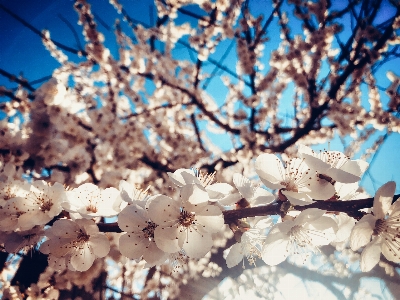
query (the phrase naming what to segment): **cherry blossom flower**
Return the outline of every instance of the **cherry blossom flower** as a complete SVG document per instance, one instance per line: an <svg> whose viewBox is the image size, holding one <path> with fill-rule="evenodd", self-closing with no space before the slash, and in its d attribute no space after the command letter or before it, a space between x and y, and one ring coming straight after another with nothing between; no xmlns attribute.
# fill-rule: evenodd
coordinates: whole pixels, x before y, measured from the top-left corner
<svg viewBox="0 0 400 300"><path fill-rule="evenodd" d="M269 217L256 217L254 221L254 226L253 226L242 234L239 242L235 244L228 249L228 254L226 258L226 263L228 268L232 268L242 261L244 266L244 258L248 258L247 259L250 265L255 265L256 258L261 258L261 248L263 244L266 237L264 233L264 230L272 225L272 219Z"/></svg>
<svg viewBox="0 0 400 300"><path fill-rule="evenodd" d="M362 160L351 160L341 152L337 151L323 151L316 153L310 148L304 145L300 145L299 150L300 156L305 159L305 161L310 168L318 172L320 178L324 179L334 184L335 182L352 183L359 181L360 177L367 168L369 164Z"/></svg>
<svg viewBox="0 0 400 300"><path fill-rule="evenodd" d="M40 251L45 254L50 254L55 257L65 259L70 270L83 272L89 269L97 257L104 257L109 253L110 245L108 238L102 233L100 233L98 227L93 221L85 219L79 219L74 221L65 219L55 221L53 226L46 231L46 236L50 239L41 244Z"/></svg>
<svg viewBox="0 0 400 300"><path fill-rule="evenodd" d="M108 217L114 216L119 213L113 209L114 204L120 192L114 188L108 188L104 190L100 190L97 186L91 183L85 183L76 188L67 192L68 201L64 203L63 207L68 211L74 213L78 213L84 218L88 218L88 219L99 216Z"/></svg>
<svg viewBox="0 0 400 300"><path fill-rule="evenodd" d="M125 232L119 239L119 249L122 255L132 259L140 259L142 256L145 261L151 265L153 265L160 261L163 262L168 258L168 254L158 248L154 240L154 232L157 226L155 223L150 220L147 214L147 210L137 204L131 204L124 208L120 213L118 217L118 224L121 230Z"/></svg>
<svg viewBox="0 0 400 300"><path fill-rule="evenodd" d="M326 245L330 243L335 238L335 234L337 230L337 223L331 218L323 215L326 211L315 208L311 208L303 211L293 220L287 220L274 226L269 233L264 243L262 251L262 258L267 265L276 265L284 261L290 254L309 254L309 252L315 252L319 251L319 246Z"/></svg>
<svg viewBox="0 0 400 300"><path fill-rule="evenodd" d="M176 186L181 187L188 184L197 184L203 186L209 194L209 201L213 202L217 202L222 205L232 205L236 202L241 198L239 193L230 185L226 183L214 183L215 173L210 174L204 173L196 169L177 169L174 173L168 172L168 175L172 181Z"/></svg>
<svg viewBox="0 0 400 300"><path fill-rule="evenodd" d="M220 208L214 205L208 205L208 193L203 187L197 184L191 184L182 186L179 201L163 195L158 195L149 200L148 213L151 220L158 225L154 231L154 236L157 247L167 253L175 253L183 249L188 256L192 258L201 258L210 250L213 244L212 234L220 231L224 223L224 219Z"/></svg>
<svg viewBox="0 0 400 300"><path fill-rule="evenodd" d="M50 221L62 211L62 203L66 201L66 194L63 185L59 183L57 183L50 185L44 181L35 181L30 187L30 191L24 198L20 197L15 198L12 202L9 203L15 211L19 214L18 221L18 225L21 230L27 230L32 228L36 225L44 225Z"/></svg>
<svg viewBox="0 0 400 300"><path fill-rule="evenodd" d="M257 157L255 164L255 169L261 180L266 186L272 189L280 189L281 193L294 205L304 205L312 203L312 198L322 200L328 199L335 194L334 186L324 180L319 179L313 171L305 164L303 159L297 158L292 159L286 163L286 168L282 163L280 159L274 154L264 153Z"/></svg>
<svg viewBox="0 0 400 300"><path fill-rule="evenodd" d="M268 191L252 183L249 179L238 173L233 174L233 181L236 187L245 200L245 206L252 206L265 205L270 203L275 200L274 195Z"/></svg>
<svg viewBox="0 0 400 300"><path fill-rule="evenodd" d="M139 205L143 206L146 203L150 196L148 193L148 191L150 187L148 187L144 190L141 189L131 184L124 180L120 180L119 187L120 193L117 197L114 203L113 208L115 211L120 211L129 204L133 204L134 202Z"/></svg>
<svg viewBox="0 0 400 300"><path fill-rule="evenodd" d="M391 205L396 186L395 182L390 181L379 188L374 197L373 210L373 214L366 214L354 227L350 237L350 247L354 252L365 245L361 255L360 266L362 271L367 272L371 270L379 261L381 252L388 260L398 263L400 262L400 236L399 232L400 224L400 202L397 201Z"/></svg>

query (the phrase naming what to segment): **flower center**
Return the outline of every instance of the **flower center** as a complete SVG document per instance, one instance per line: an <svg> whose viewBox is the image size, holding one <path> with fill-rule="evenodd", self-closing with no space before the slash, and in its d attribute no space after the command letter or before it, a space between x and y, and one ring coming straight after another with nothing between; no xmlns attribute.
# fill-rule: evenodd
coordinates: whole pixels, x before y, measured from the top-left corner
<svg viewBox="0 0 400 300"><path fill-rule="evenodd" d="M375 223L375 227L373 231L373 234L378 235L385 231L387 228L387 226L385 220L382 219L378 219Z"/></svg>
<svg viewBox="0 0 400 300"><path fill-rule="evenodd" d="M158 225L151 221L147 221L148 225L144 228L142 230L145 235L146 238L154 238L154 231L155 229Z"/></svg>
<svg viewBox="0 0 400 300"><path fill-rule="evenodd" d="M184 210L182 210L182 212L180 214L179 221L178 221L180 225L185 226L183 227L188 227L194 224L195 218L195 214L193 213L188 212Z"/></svg>

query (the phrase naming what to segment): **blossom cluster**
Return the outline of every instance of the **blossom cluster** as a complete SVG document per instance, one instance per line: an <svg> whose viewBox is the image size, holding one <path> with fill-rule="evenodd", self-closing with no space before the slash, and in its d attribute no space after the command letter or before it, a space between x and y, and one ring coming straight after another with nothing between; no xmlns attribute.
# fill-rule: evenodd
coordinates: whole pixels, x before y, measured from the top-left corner
<svg viewBox="0 0 400 300"><path fill-rule="evenodd" d="M400 262L400 205L396 202L392 204L395 187L395 182L388 182L376 192L372 214L366 212L359 222L344 212L330 213L326 210L303 207L318 201L344 201L363 198L357 183L369 164L361 160L351 160L339 151L315 152L302 144L299 148L299 156L284 163L274 154L261 154L255 161L255 169L262 183L270 189L277 191L275 195L241 174L233 174L233 186L226 183L214 183L214 174L206 174L194 169L180 169L168 175L179 193L175 198L160 194L150 195L149 189L143 190L121 179L119 189L113 187L102 189L91 183L85 183L75 188L65 188L59 183L50 184L44 181L34 181L30 183L13 178L14 170L9 166L4 166L1 176L0 221L0 240L7 252L17 252L40 244L40 251L48 256L49 265L57 270L87 271L93 264L95 259L107 256L110 250L110 239L97 225L100 219L118 217L117 223L121 233L119 237L119 250L122 255L133 260L144 260L148 266L161 265L182 255L195 259L203 258L214 246L216 234L224 230L225 222L233 232L237 242L225 251L227 267L234 267L246 258L253 265L259 257L268 265L277 265L291 255L299 255L305 259L311 254L319 252L319 246L331 244L337 247L344 247L348 244L355 251L365 246L361 256L361 270L369 272L379 261L381 252L389 261ZM279 219L263 216L231 220L224 219L224 212L276 203L285 208Z"/></svg>

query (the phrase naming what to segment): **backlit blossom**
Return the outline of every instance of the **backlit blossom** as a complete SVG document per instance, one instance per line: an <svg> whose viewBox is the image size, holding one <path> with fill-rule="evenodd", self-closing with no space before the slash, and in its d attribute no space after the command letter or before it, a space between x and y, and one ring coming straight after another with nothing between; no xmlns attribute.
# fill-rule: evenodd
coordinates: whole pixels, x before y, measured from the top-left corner
<svg viewBox="0 0 400 300"><path fill-rule="evenodd" d="M238 173L233 174L233 181L235 185L239 192L246 201L246 206L250 206L265 205L270 203L275 200L274 195L268 191L252 183L249 179Z"/></svg>
<svg viewBox="0 0 400 300"><path fill-rule="evenodd" d="M168 253L175 253L183 249L188 256L192 258L201 258L210 250L213 244L212 234L220 231L224 223L224 219L221 211L219 207L208 204L208 194L204 188L196 184L191 184L182 186L179 201L163 195L154 196L150 201L148 208L148 214L151 220L158 225L154 231L154 236L157 247Z"/></svg>
<svg viewBox="0 0 400 300"><path fill-rule="evenodd" d="M67 192L68 201L64 203L63 207L68 211L74 213L79 213L82 217L87 218L91 218L99 216L108 217L117 215L117 211L113 209L114 204L120 192L114 188L108 188L104 190L100 190L100 188L95 185L91 183L85 183L76 188Z"/></svg>
<svg viewBox="0 0 400 300"><path fill-rule="evenodd" d="M204 173L199 170L195 169L178 169L173 173L169 172L167 173L173 183L179 187L189 184L197 184L203 186L209 194L209 201L214 202L218 201L219 204L224 205L233 205L236 201L240 200L240 194L230 185L226 183L214 183L215 172L210 174Z"/></svg>
<svg viewBox="0 0 400 300"><path fill-rule="evenodd" d="M267 265L276 265L284 261L289 255L296 254L304 254L308 256L310 252L314 253L319 251L319 246L327 245L335 238L335 234L337 230L337 223L331 218L323 215L325 211L314 208L303 210L294 220L287 220L274 226L269 233L264 243L262 251L262 258Z"/></svg>
<svg viewBox="0 0 400 300"><path fill-rule="evenodd" d="M351 183L359 181L361 176L368 166L368 163L362 160L350 160L344 153L337 151L327 151L315 152L310 148L304 145L300 145L299 150L300 156L305 159L305 161L310 168L318 172L320 178L327 180L334 184L334 182Z"/></svg>
<svg viewBox="0 0 400 300"><path fill-rule="evenodd" d="M281 193L286 196L293 205L305 205L310 203L314 199L323 200L328 199L335 194L334 186L324 180L319 179L316 175L305 163L303 159L295 158L288 161L285 167L279 158L275 154L264 153L257 157L255 164L255 169L261 180L266 186L272 189L280 189Z"/></svg>
<svg viewBox="0 0 400 300"><path fill-rule="evenodd" d="M391 205L396 186L395 182L390 181L379 188L374 198L373 210L373 214L366 214L355 226L350 237L350 245L353 252L365 246L364 250L362 251L360 264L361 270L366 272L371 270L379 261L381 252L388 260L398 263L400 262L400 202L397 201Z"/></svg>
<svg viewBox="0 0 400 300"><path fill-rule="evenodd" d="M137 204L131 204L123 209L118 216L118 224L121 230L125 232L119 239L119 249L122 255L132 259L138 259L142 258L151 265L161 261L161 263L167 259L168 254L158 248L154 239L154 232L157 226L155 223L150 220L147 214L147 210Z"/></svg>
<svg viewBox="0 0 400 300"><path fill-rule="evenodd" d="M242 234L240 241L232 246L228 250L228 254L226 258L226 263L228 268L234 267L242 261L244 262L244 258L248 258L247 259L250 265L255 265L256 258L261 258L261 248L264 242L265 238L264 230L272 225L272 219L268 217L257 217L255 219L254 226L253 226Z"/></svg>

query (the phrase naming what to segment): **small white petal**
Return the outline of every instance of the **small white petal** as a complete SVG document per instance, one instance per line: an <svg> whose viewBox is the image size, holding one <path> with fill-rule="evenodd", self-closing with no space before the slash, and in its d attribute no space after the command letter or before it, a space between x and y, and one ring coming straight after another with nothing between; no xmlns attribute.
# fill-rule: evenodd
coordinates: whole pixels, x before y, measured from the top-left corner
<svg viewBox="0 0 400 300"><path fill-rule="evenodd" d="M226 258L226 263L228 268L231 268L239 264L243 259L242 247L240 243L235 243L230 249L228 254Z"/></svg>
<svg viewBox="0 0 400 300"><path fill-rule="evenodd" d="M93 253L98 257L104 257L109 253L110 249L110 243L106 235L102 233L100 233L93 236L90 236L88 243L92 248L93 249Z"/></svg>
<svg viewBox="0 0 400 300"><path fill-rule="evenodd" d="M187 211L193 212L194 211L198 212L197 211L203 208L208 205L208 203L209 197L207 192L201 185L193 184L189 184L182 187L180 197L181 195L182 204L183 208Z"/></svg>
<svg viewBox="0 0 400 300"><path fill-rule="evenodd" d="M183 245L183 248L188 256L191 258L201 258L205 256L211 249L213 245L213 241L211 235L207 233L194 230L188 229L186 233L187 237Z"/></svg>
<svg viewBox="0 0 400 300"><path fill-rule="evenodd" d="M370 242L377 218L374 216L369 214L364 216L363 216L361 220L355 225L350 236L350 246L353 251L356 251Z"/></svg>
<svg viewBox="0 0 400 300"><path fill-rule="evenodd" d="M280 183L283 181L285 172L283 165L280 159L276 155L265 153L258 156L255 162L255 168L256 172L259 176L263 183L268 187L272 189L275 189L283 187Z"/></svg>
<svg viewBox="0 0 400 300"><path fill-rule="evenodd" d="M380 187L377 191L374 198L373 209L374 215L379 219L384 219L389 210L390 209L396 187L396 183L394 181L390 181Z"/></svg>
<svg viewBox="0 0 400 300"><path fill-rule="evenodd" d="M143 237L143 235L139 235L134 233L126 233L122 235L121 236L119 240L119 249L122 255L123 255L131 259L137 259L141 257L146 251L146 247L149 245L150 241L146 238Z"/></svg>
<svg viewBox="0 0 400 300"><path fill-rule="evenodd" d="M288 254L288 247L289 239L287 235L279 232L275 234L269 234L262 249L262 258L264 262L268 265L272 266L277 265L282 262L287 258Z"/></svg>
<svg viewBox="0 0 400 300"><path fill-rule="evenodd" d="M86 271L92 266L95 259L95 256L92 249L91 248L86 242L79 250L77 249L73 255L71 257L70 263L76 271L82 271L80 272Z"/></svg>
<svg viewBox="0 0 400 300"><path fill-rule="evenodd" d="M360 263L361 270L364 272L369 272L380 260L381 247L382 245L381 238L378 236L373 239L365 248L361 254Z"/></svg>
<svg viewBox="0 0 400 300"><path fill-rule="evenodd" d="M152 221L159 225L167 226L176 223L179 218L180 214L180 207L179 202L169 197L162 195L157 195L152 198L149 203L148 210L148 215Z"/></svg>
<svg viewBox="0 0 400 300"><path fill-rule="evenodd" d="M180 232L179 227L175 226L176 227L166 227L158 226L154 232L154 237L157 247L165 252L170 253L174 253L180 250L182 247L183 242L185 238L185 232Z"/></svg>

